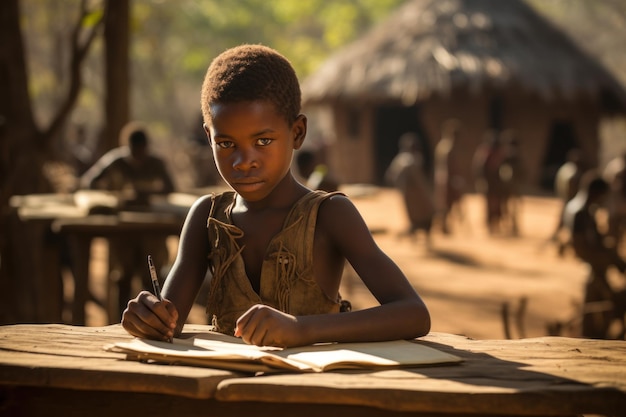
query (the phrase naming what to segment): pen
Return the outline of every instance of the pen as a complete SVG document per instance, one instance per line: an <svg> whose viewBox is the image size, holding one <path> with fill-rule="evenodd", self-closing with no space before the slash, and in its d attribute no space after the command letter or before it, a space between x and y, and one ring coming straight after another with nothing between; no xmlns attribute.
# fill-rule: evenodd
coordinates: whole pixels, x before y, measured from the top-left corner
<svg viewBox="0 0 626 417"><path fill-rule="evenodd" d="M163 301L162 297L159 283L156 271L151 255L148 255L147 259L151 278L152 283L155 296L160 300L158 301Z"/></svg>
<svg viewBox="0 0 626 417"><path fill-rule="evenodd" d="M162 297L159 283L155 267L151 255L148 255L147 259L153 288L154 294L158 299L159 301L163 301ZM172 344L172 337L167 340Z"/></svg>

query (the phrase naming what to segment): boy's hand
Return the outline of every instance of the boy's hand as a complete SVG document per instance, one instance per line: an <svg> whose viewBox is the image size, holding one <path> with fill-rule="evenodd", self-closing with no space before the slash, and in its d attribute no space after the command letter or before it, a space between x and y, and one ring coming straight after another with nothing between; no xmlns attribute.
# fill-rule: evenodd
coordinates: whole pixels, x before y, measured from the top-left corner
<svg viewBox="0 0 626 417"><path fill-rule="evenodd" d="M133 299L129 301L127 307L123 313L121 324L127 332L136 337L167 341L171 341L174 336L176 325L178 318L178 312L174 305L168 300L159 301L157 297L148 291L142 291Z"/></svg>
<svg viewBox="0 0 626 417"><path fill-rule="evenodd" d="M304 344L300 334L301 329L297 319L293 316L282 312L266 305L259 305L253 306L238 319L235 330L235 336L241 337L244 342L260 346L269 346L284 347L295 346Z"/></svg>

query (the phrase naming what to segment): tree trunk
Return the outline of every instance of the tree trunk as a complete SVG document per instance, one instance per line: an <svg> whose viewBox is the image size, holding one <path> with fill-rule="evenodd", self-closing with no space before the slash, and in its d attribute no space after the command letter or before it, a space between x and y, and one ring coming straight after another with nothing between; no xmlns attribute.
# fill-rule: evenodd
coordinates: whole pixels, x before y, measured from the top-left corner
<svg viewBox="0 0 626 417"><path fill-rule="evenodd" d="M25 60L24 45L19 25L19 5L18 0L8 0L0 2L0 42L3 46L0 50L0 141L2 148L2 158L0 168L0 202L5 208L11 195L38 192L45 186L43 181L39 178L41 173L38 169L43 142L34 120L28 90L27 70Z"/></svg>
<svg viewBox="0 0 626 417"><path fill-rule="evenodd" d="M23 248L27 235L15 233L16 216L9 206L9 200L12 195L49 191L47 184L42 174L43 156L40 133L35 125L28 90L27 73L23 41L19 25L19 0L6 0L0 2L0 42L3 46L0 50L0 140L1 152L0 159L0 268L0 287L4 289L0 294L0 314L1 322L12 322L21 319L25 321L31 319L35 311L34 300L27 291L19 291L18 287L29 288L18 283L19 262L17 257L19 248Z"/></svg>
<svg viewBox="0 0 626 417"><path fill-rule="evenodd" d="M105 16L105 28L104 32L105 44L105 113L105 124L100 149L103 153L119 145L119 133L124 125L130 120L130 77L129 72L130 66L129 55L130 7L129 0L107 1L107 10Z"/></svg>
<svg viewBox="0 0 626 417"><path fill-rule="evenodd" d="M10 197L19 195L55 192L44 172L44 164L54 159L50 145L54 136L59 134L77 99L81 86L81 66L100 25L99 20L84 37L83 19L89 14L86 1L81 2L81 13L73 31L70 87L51 123L44 131L35 124L28 88L28 74L26 66L24 42L19 24L20 20L19 0L2 0L0 5L0 92L0 288L4 289L0 294L0 323L19 322L48 321L56 318L38 316L38 300L42 298L44 288L40 284L46 276L46 270L51 266L42 261L45 250L45 240L50 231L37 222L23 223L17 215L17 210L10 207Z"/></svg>

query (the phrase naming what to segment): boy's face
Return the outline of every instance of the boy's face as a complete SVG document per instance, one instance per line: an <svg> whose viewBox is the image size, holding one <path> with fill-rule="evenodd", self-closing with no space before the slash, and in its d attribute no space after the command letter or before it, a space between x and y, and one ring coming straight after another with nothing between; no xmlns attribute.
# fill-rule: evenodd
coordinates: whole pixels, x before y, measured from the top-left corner
<svg viewBox="0 0 626 417"><path fill-rule="evenodd" d="M217 167L223 179L240 195L247 201L258 201L268 196L282 179L289 173L294 150L301 148L306 132L306 118L302 115L291 125L286 121L285 117L276 111L274 105L265 101L248 101L235 103L216 103L211 105L212 119L211 124L204 127L210 142Z"/></svg>

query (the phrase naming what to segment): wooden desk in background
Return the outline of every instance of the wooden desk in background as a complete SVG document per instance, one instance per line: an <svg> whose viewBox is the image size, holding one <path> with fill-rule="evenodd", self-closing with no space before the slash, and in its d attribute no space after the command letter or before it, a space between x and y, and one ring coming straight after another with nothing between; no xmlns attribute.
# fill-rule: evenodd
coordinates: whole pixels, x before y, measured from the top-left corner
<svg viewBox="0 0 626 417"><path fill-rule="evenodd" d="M121 212L114 215L90 215L82 218L64 219L55 220L52 224L52 230L67 237L73 262L74 286L74 297L72 307L72 323L78 325L85 324L85 305L89 298L89 284L91 257L91 244L94 238L100 237L108 239L115 237L126 236L130 239L143 238L165 239L170 236L179 236L185 216L142 211L144 212ZM119 317L113 317L112 310L109 305L113 300L108 300L106 304L110 323L119 322ZM113 285L109 281L108 286Z"/></svg>
<svg viewBox="0 0 626 417"><path fill-rule="evenodd" d="M614 416L626 415L626 342L548 337L517 340L474 340L442 333L434 333L420 339L430 346L461 357L465 361L458 365L374 371L349 371L314 374L282 374L255 376L207 368L149 364L124 360L124 355L103 351L103 345L132 338L118 325L103 327L81 327L61 325L0 325L0 414L10 416L139 416L321 416L440 416L444 415L557 416L588 414ZM201 332L207 328L197 325L186 325L185 333Z"/></svg>
<svg viewBox="0 0 626 417"><path fill-rule="evenodd" d="M70 254L75 282L74 299L72 303L72 324L85 324L85 304L89 297L88 288L91 256L90 247L93 239L99 237L106 238L125 235L133 237L150 236L161 238L179 235L187 210L196 199L196 195L176 193L157 198L148 206L129 211L120 211L116 206L115 196L110 193L94 191L80 191L73 194L42 194L11 197L11 206L15 211L18 231L13 236L17 257L14 261L17 268L16 275L23 287L18 292L23 300L17 305L35 306L36 311L19 320L31 322L61 322L63 290L60 280L60 263L61 249L57 242L46 245L46 236L53 235L66 237L70 248ZM94 205L100 205L111 214L89 214Z"/></svg>

